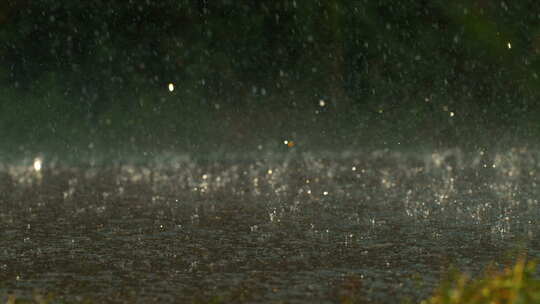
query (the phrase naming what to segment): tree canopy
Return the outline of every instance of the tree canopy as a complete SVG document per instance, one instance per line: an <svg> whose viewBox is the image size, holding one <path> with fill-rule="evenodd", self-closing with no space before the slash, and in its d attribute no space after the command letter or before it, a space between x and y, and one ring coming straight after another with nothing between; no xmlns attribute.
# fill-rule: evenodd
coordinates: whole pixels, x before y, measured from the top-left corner
<svg viewBox="0 0 540 304"><path fill-rule="evenodd" d="M332 118L345 121L356 131L376 121L383 124L400 124L398 128L414 130L436 127L452 136L460 136L457 124L512 126L517 121L529 121L528 130L537 130L539 80L538 75L540 44L540 5L535 1L494 2L478 1L397 1L293 0L233 1L229 0L101 1L36 0L32 1L6 1L0 4L0 87L3 91L0 102L3 136L36 140L42 132L67 136L66 129L118 133L122 130L147 133L150 138L162 131L172 136L183 130L199 129L201 122L216 120L216 110L228 121L241 119L261 111L276 114L309 112L317 120L323 110L318 108L321 99ZM175 92L166 91L169 83L175 84Z"/></svg>

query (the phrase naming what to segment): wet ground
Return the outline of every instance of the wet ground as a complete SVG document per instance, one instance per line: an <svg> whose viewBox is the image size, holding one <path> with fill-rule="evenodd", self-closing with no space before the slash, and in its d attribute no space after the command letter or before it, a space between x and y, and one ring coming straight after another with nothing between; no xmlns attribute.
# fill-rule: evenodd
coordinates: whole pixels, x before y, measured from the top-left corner
<svg viewBox="0 0 540 304"><path fill-rule="evenodd" d="M224 302L269 303L338 303L345 298L376 303L395 303L406 298L416 302L429 296L450 264L476 275L492 260L497 264L513 263L517 251L540 258L538 232L540 187L538 177L540 153L524 149L510 149L506 151L464 153L458 150L405 153L389 151L329 153L287 153L215 160L198 160L182 155L165 155L142 162L125 160L121 162L66 164L57 159L30 159L0 164L0 298L10 293L22 298L50 292L63 301L126 302L203 303L219 299Z"/></svg>

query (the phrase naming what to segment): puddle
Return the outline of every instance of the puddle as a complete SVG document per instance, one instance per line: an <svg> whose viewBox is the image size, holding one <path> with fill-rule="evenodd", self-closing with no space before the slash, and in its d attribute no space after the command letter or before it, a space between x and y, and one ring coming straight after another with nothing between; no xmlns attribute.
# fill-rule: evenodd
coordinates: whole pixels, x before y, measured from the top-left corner
<svg viewBox="0 0 540 304"><path fill-rule="evenodd" d="M430 296L447 266L454 265L463 270L478 274L491 260L499 264L514 260L507 252L519 246L534 258L540 256L537 238L540 189L538 176L540 153L524 149L494 153L465 153L455 150L418 154L383 151L316 154L287 154L240 160L202 161L174 155L146 162L128 162L97 165L63 165L60 161L34 160L0 164L0 294L14 293L22 298L31 298L36 291L53 292L61 299L80 301L88 297L97 302L205 302L218 297L227 302L285 302L289 303L336 302L355 285L363 299L378 303L396 303L396 299L419 300Z"/></svg>

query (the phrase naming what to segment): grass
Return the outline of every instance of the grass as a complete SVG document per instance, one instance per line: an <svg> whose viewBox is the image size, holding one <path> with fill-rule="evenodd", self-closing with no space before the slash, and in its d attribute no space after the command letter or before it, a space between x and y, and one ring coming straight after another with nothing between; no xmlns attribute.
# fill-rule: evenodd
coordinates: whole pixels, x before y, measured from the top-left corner
<svg viewBox="0 0 540 304"><path fill-rule="evenodd" d="M420 302L420 304L531 304L540 303L540 280L536 274L537 270L537 262L520 257L514 265L507 267L502 270L495 270L489 267L482 277L474 279L467 275L453 269L435 291L433 296ZM346 304L369 303L363 295L361 279L356 277L350 277L343 283L336 295L336 303ZM192 303L210 303L214 304L229 303L245 303L255 300L250 291L242 288L240 293L236 292L226 296L222 295L215 295L208 298L198 298ZM12 294L7 297L6 304L37 304L64 303L52 294L45 295L35 294L32 299L19 299ZM93 303L85 299L84 303Z"/></svg>
<svg viewBox="0 0 540 304"><path fill-rule="evenodd" d="M450 274L448 278L442 282L432 297L421 302L421 304L517 304L540 303L540 280L536 277L537 263L534 261L528 261L524 258L520 258L513 267L508 267L500 271L495 271L488 269L483 277L474 280L464 274L457 272Z"/></svg>

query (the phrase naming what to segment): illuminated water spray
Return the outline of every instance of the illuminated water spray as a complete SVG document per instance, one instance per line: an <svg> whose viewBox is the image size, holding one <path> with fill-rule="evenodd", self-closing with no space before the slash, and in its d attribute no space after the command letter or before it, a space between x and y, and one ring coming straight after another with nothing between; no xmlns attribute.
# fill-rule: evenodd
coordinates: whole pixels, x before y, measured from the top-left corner
<svg viewBox="0 0 540 304"><path fill-rule="evenodd" d="M42 168L43 160L41 157L36 157L35 159L34 157L33 167L36 172L40 172Z"/></svg>

